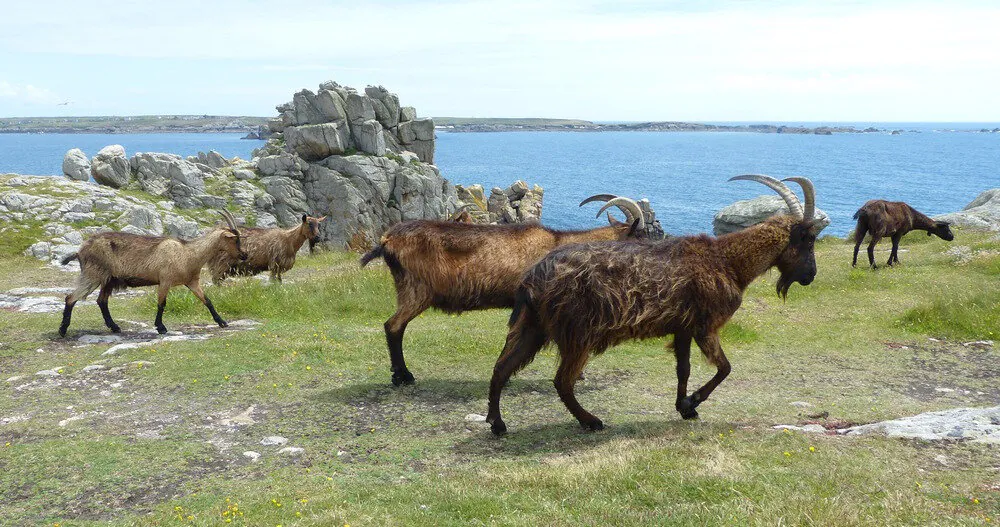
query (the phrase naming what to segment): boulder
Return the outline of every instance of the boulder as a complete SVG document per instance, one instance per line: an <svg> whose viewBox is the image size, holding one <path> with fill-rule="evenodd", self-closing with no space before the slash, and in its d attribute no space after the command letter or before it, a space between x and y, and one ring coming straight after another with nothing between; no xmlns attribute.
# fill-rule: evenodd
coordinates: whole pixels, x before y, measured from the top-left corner
<svg viewBox="0 0 1000 527"><path fill-rule="evenodd" d="M352 125L357 125L375 119L376 115L369 97L362 96L356 93L349 93L346 99L346 108L348 119Z"/></svg>
<svg viewBox="0 0 1000 527"><path fill-rule="evenodd" d="M517 222L517 213L511 205L510 201L505 191L496 186L492 191L487 203L487 209L491 223L499 223L504 224Z"/></svg>
<svg viewBox="0 0 1000 527"><path fill-rule="evenodd" d="M407 145L412 144L416 140L416 136L412 126L412 122L410 121L400 122L397 128L397 133L400 143Z"/></svg>
<svg viewBox="0 0 1000 527"><path fill-rule="evenodd" d="M738 201L722 209L716 213L713 222L713 231L716 236L737 231L761 222L776 214L789 214L790 211L782 198L776 195L765 195L751 199ZM821 230L830 224L829 216L823 211L816 208L816 218Z"/></svg>
<svg viewBox="0 0 1000 527"><path fill-rule="evenodd" d="M373 108L376 114L376 118L384 127L389 128L395 127L399 123L400 117L400 108L398 96L390 92L382 86L375 87L369 86L365 89L366 95L372 99Z"/></svg>
<svg viewBox="0 0 1000 527"><path fill-rule="evenodd" d="M544 191L541 186L536 185L531 189L527 190L518 202L516 209L519 222L540 222L542 213L542 208Z"/></svg>
<svg viewBox="0 0 1000 527"><path fill-rule="evenodd" d="M928 441L947 441L968 440L974 442L1000 444L1000 406L981 408L958 408L949 410L923 413L914 416L847 428L837 432L848 435L880 434L889 437L916 439Z"/></svg>
<svg viewBox="0 0 1000 527"><path fill-rule="evenodd" d="M66 152L62 165L62 169L65 176L71 179L81 181L89 181L91 174L91 165L89 160L85 153L80 148L74 148Z"/></svg>
<svg viewBox="0 0 1000 527"><path fill-rule="evenodd" d="M109 145L100 150L93 160L91 166L91 175L97 183L114 188L123 188L129 183L131 176L129 163L124 148L120 145Z"/></svg>
<svg viewBox="0 0 1000 527"><path fill-rule="evenodd" d="M411 121L416 119L417 115L415 108L407 106L400 108L400 112L399 121L402 122L407 121Z"/></svg>
<svg viewBox="0 0 1000 527"><path fill-rule="evenodd" d="M371 119L359 124L355 124L352 128L354 142L358 150L378 156L384 156L386 152L386 145L382 125L377 120Z"/></svg>
<svg viewBox="0 0 1000 527"><path fill-rule="evenodd" d="M417 140L406 146L407 150L414 152L422 162L433 164L434 160L435 144L434 140L428 141Z"/></svg>
<svg viewBox="0 0 1000 527"><path fill-rule="evenodd" d="M322 88L315 98L314 103L324 122L344 120L348 118L345 106L346 104L343 98L337 93L333 91Z"/></svg>
<svg viewBox="0 0 1000 527"><path fill-rule="evenodd" d="M304 89L294 94L292 103L294 108L294 125L319 124L324 122L323 115L316 106L315 101L315 94L308 90Z"/></svg>
<svg viewBox="0 0 1000 527"><path fill-rule="evenodd" d="M286 145L306 161L313 161L322 159L331 155L339 155L344 153L351 144L349 128L346 121L342 120L321 124L300 126L287 128L285 132Z"/></svg>
<svg viewBox="0 0 1000 527"><path fill-rule="evenodd" d="M974 200L964 207L962 211L934 216L933 219L939 221L947 221L955 225L974 229L996 231L1000 231L1000 188L993 188L980 193Z"/></svg>
<svg viewBox="0 0 1000 527"><path fill-rule="evenodd" d="M418 119L411 121L411 126L416 139L422 141L434 141L434 124L433 119L427 118L423 119Z"/></svg>
<svg viewBox="0 0 1000 527"><path fill-rule="evenodd" d="M144 191L156 196L169 198L181 208L195 208L217 204L206 198L205 189L205 177L211 173L211 169L204 165L199 165L173 154L153 153L138 153L130 160L130 166L135 172L137 185ZM201 166L205 166L204 172Z"/></svg>

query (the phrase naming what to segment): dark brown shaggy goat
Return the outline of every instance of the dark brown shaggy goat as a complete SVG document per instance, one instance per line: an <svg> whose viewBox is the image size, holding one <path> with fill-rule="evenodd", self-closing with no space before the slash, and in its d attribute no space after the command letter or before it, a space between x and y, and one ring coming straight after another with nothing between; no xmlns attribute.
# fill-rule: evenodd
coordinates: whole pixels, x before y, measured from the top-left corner
<svg viewBox="0 0 1000 527"><path fill-rule="evenodd" d="M229 276L252 276L265 271L269 271L271 280L281 282L283 273L294 267L297 252L307 240L312 244L319 241L319 225L327 216L317 218L303 215L301 223L289 229L271 228L244 228L241 232L243 247L248 256L245 260L239 260L224 252L219 252L209 265L214 283L219 283Z"/></svg>
<svg viewBox="0 0 1000 527"><path fill-rule="evenodd" d="M857 223L854 235L855 245L852 266L856 266L860 246L867 233L872 234L867 250L870 268L877 268L874 258L874 247L883 237L892 237L892 250L886 265L891 266L899 261L897 252L900 239L907 233L913 230L925 230L929 236L933 234L947 241L955 239L948 222L933 220L903 202L891 202L883 200L868 200L853 216Z"/></svg>
<svg viewBox="0 0 1000 527"><path fill-rule="evenodd" d="M552 341L559 347L560 361L554 381L559 397L581 424L591 430L603 429L602 421L581 407L574 394L574 385L591 356L627 340L652 338L673 334L678 378L676 408L684 419L697 417L696 409L726 377L732 369L720 345L719 332L741 304L743 292L755 278L775 266L781 271L776 291L784 297L793 282L809 285L815 277L814 243L816 238L814 222L815 201L813 186L806 178L789 178L803 186L805 201L804 210L793 193L782 183L766 176L751 175L732 178L759 181L776 190L784 198L793 214L773 217L760 224L715 238L704 235L680 237L661 242L641 241L592 243L563 247L548 254L525 274L511 318L506 344L496 364L490 386L487 420L496 435L506 432L499 405L501 392L511 375L528 365L543 346ZM698 390L687 396L692 338L717 371L714 377Z"/></svg>
<svg viewBox="0 0 1000 527"><path fill-rule="evenodd" d="M186 285L209 310L216 323L223 327L228 325L218 314L209 298L205 295L200 284L200 273L203 266L220 251L225 251L234 258L246 258L246 254L241 247L240 232L232 215L226 211L220 211L227 223L227 228L213 229L202 237L189 241L166 237L144 236L118 232L101 233L89 238L78 251L62 259L63 266L78 258L81 268L76 289L66 297L62 323L58 334L65 336L75 304L100 287L100 292L97 301L106 324L115 334L121 331L110 315L108 301L113 292L130 287L158 285L158 308L155 320L156 330L163 335L167 330L161 321L169 289L177 285Z"/></svg>
<svg viewBox="0 0 1000 527"><path fill-rule="evenodd" d="M417 220L396 224L382 236L380 244L361 258L362 267L379 256L385 260L393 276L397 295L397 311L384 324L390 359L393 385L411 384L415 381L404 361L402 341L407 324L430 306L451 313L482 309L512 307L522 275L529 267L554 248L567 244L603 240L615 240L651 235L638 227L645 224L640 206L633 201L620 199L615 204L625 213L631 224L618 222L609 216L609 226L583 231L558 231L535 224L489 225L471 224L448 221Z"/></svg>

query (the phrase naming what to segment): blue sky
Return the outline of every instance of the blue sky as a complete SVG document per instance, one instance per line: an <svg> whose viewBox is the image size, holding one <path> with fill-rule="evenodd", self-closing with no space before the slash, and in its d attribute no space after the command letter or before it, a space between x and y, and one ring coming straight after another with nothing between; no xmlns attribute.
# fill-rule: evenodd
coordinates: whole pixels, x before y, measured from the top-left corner
<svg viewBox="0 0 1000 527"><path fill-rule="evenodd" d="M633 1L539 0L423 2L388 2L179 0L170 2L54 1L8 3L0 20L0 116L174 114L274 115L274 105L289 99L293 91L330 79L356 87L382 83L425 116L561 117L597 120L776 121L1000 121L1000 1L921 2L917 1Z"/></svg>

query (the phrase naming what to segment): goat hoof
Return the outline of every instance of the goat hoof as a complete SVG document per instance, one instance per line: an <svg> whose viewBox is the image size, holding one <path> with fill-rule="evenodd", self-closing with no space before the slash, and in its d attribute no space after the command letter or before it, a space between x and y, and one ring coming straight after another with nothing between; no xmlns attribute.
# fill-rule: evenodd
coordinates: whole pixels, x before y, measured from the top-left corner
<svg viewBox="0 0 1000 527"><path fill-rule="evenodd" d="M415 383L415 380L412 374L408 370L404 370L401 372L394 372L391 380L393 385L397 387L401 385L411 385Z"/></svg>
<svg viewBox="0 0 1000 527"><path fill-rule="evenodd" d="M121 333L121 329L120 326L116 325L113 325L108 328L110 329L112 333Z"/></svg>
<svg viewBox="0 0 1000 527"><path fill-rule="evenodd" d="M695 419L699 416L696 409L698 402L695 402L690 396L678 401L676 408L684 420Z"/></svg>
<svg viewBox="0 0 1000 527"><path fill-rule="evenodd" d="M160 334L166 334L167 332L167 328L163 326L158 326L156 329L159 335Z"/></svg>
<svg viewBox="0 0 1000 527"><path fill-rule="evenodd" d="M228 323L225 321L219 321L218 323L219 327L225 328L228 327Z"/></svg>
<svg viewBox="0 0 1000 527"><path fill-rule="evenodd" d="M685 413L681 413L681 415L682 419L687 420L691 420L696 419L700 416L696 410L692 410L689 412Z"/></svg>
<svg viewBox="0 0 1000 527"><path fill-rule="evenodd" d="M583 425L590 431L599 431L604 429L603 422L599 419L595 419Z"/></svg>
<svg viewBox="0 0 1000 527"><path fill-rule="evenodd" d="M507 428L505 424L502 419L498 418L492 422L491 427L491 432L496 436L501 436L507 433Z"/></svg>

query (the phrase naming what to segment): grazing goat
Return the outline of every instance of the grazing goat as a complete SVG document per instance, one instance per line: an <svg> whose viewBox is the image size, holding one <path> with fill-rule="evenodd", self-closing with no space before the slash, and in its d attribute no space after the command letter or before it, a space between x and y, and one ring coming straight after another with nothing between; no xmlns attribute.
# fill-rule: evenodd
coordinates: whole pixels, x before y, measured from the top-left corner
<svg viewBox="0 0 1000 527"><path fill-rule="evenodd" d="M558 231L534 224L488 225L459 223L451 221L414 220L395 225L382 236L380 243L360 259L362 267L379 256L385 260L393 276L397 295L397 311L383 324L390 356L393 385L411 384L415 381L404 361L402 341L407 324L430 306L451 313L482 309L512 307L522 275L529 267L554 248L567 244L601 240L616 240L631 237L662 237L662 232L649 231L640 205L627 198L604 195L583 201L608 200L608 206L617 206L624 212L630 223L620 223L608 214L609 226L583 231Z"/></svg>
<svg viewBox="0 0 1000 527"><path fill-rule="evenodd" d="M603 429L602 421L582 408L574 394L574 385L590 357L624 341L672 335L678 381L676 408L684 419L697 417L696 408L730 372L731 367L720 345L719 331L740 306L743 292L754 279L776 265L781 272L776 289L783 298L794 281L807 286L815 277L814 243L816 238L814 187L807 178L787 178L801 184L805 198L804 210L794 193L777 179L759 175L742 175L730 180L751 180L765 184L779 193L794 214L773 217L755 226L715 238L704 235L679 237L664 241L640 241L589 243L555 249L525 273L510 320L506 344L495 366L490 386L488 416L494 435L506 433L499 406L501 391L511 376L531 362L538 351L550 341L558 345L560 361L554 382L559 398L584 427L594 430ZM714 377L698 390L687 396L692 338L717 371Z"/></svg>
<svg viewBox="0 0 1000 527"><path fill-rule="evenodd" d="M904 202L891 202L883 200L868 200L853 216L857 221L854 237L855 243L852 266L856 266L860 246L868 232L872 235L867 250L869 262L872 269L877 269L874 258L874 247L884 237L892 237L892 250L886 265L891 266L898 261L898 247L901 237L912 230L925 230L929 236L933 234L947 241L952 241L954 237L949 222L936 221L917 211Z"/></svg>
<svg viewBox="0 0 1000 527"><path fill-rule="evenodd" d="M235 220L228 211L220 211L228 227L213 229L202 237L189 241L166 237L144 236L118 232L101 233L89 238L78 251L62 259L63 266L75 259L79 260L81 269L76 289L66 297L62 323L59 329L59 335L65 337L74 305L100 286L100 291L97 301L106 324L115 334L121 331L110 315L107 302L114 291L131 287L158 285L158 308L155 320L156 329L161 335L167 331L161 320L170 288L179 285L186 285L209 310L214 320L222 327L227 326L203 291L199 281L202 267L220 251L226 251L231 257L246 259L246 253L241 247L241 236Z"/></svg>
<svg viewBox="0 0 1000 527"><path fill-rule="evenodd" d="M258 228L244 228L241 233L242 237L242 245L247 255L246 260L237 260L224 251L218 253L209 265L214 283L219 283L229 276L252 276L264 271L269 271L271 280L281 282L283 273L294 267L297 252L307 240L312 244L319 241L319 225L327 216L317 218L303 215L301 224L288 229L272 228L268 229Z"/></svg>

